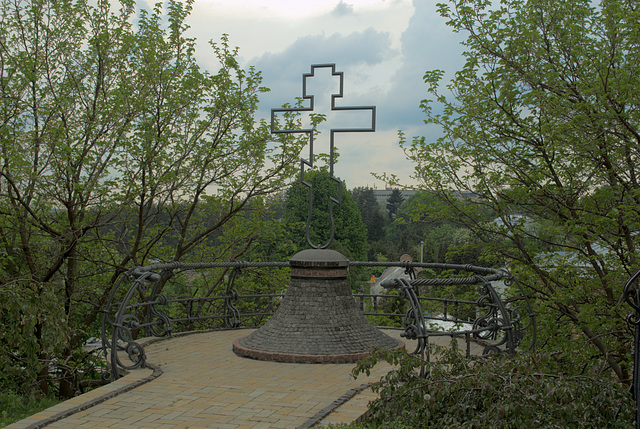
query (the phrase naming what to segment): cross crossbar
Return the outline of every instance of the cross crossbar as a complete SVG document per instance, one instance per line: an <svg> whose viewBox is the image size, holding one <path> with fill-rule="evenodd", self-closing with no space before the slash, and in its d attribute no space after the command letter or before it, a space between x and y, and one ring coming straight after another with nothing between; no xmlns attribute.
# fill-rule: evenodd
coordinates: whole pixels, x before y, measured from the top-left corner
<svg viewBox="0 0 640 429"><path fill-rule="evenodd" d="M302 85L302 99L309 102L309 107L283 108L275 108L271 110L271 132L275 134L283 134L304 133L308 134L309 150L309 155L307 159L301 157L300 181L309 188L309 205L306 228L306 238L309 245L313 248L327 248L333 241L335 233L335 228L333 214L333 204L341 205L342 199L342 192L343 182L334 175L334 159L335 133L371 132L375 132L376 118L376 106L336 106L336 100L343 97L344 85L344 73L336 71L336 64L317 64L311 66L311 72L303 74ZM310 127L276 129L277 114L315 112L315 95L308 93L308 79L316 76L316 69L331 69L331 75L339 79L339 89L337 93L331 93L330 111L347 112L352 111L369 112L370 122L361 127L334 127L330 128L329 168L330 178L338 184L338 197L329 196L329 213L331 226L330 237L327 243L320 245L311 242L309 231L313 207L313 188L311 183L305 180L305 165L310 168L314 168L314 140L315 128L313 121Z"/></svg>

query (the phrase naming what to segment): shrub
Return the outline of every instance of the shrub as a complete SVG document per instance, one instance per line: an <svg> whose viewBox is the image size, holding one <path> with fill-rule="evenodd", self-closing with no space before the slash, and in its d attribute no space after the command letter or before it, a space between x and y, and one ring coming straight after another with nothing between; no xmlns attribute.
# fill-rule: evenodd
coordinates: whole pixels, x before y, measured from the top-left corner
<svg viewBox="0 0 640 429"><path fill-rule="evenodd" d="M429 374L427 378L418 377L416 370L425 362L405 352L378 350L359 363L353 372L356 377L362 373L369 374L370 369L382 360L396 367L372 387L381 397L371 403L367 417L362 424L350 427L375 428L520 428L529 426L549 428L598 428L633 427L635 407L627 388L615 380L596 374L579 374L568 371L550 356L538 353L521 353L515 356L493 355L487 358L465 358L458 350L454 340L451 348L436 350L438 361L426 364Z"/></svg>

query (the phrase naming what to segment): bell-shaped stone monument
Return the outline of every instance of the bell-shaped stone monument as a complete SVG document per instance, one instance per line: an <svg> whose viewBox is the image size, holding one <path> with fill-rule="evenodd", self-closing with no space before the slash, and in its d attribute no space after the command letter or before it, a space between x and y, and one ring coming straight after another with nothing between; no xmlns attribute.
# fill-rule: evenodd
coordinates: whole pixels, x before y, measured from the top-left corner
<svg viewBox="0 0 640 429"><path fill-rule="evenodd" d="M240 356L269 361L305 363L343 363L356 362L365 356L374 348L404 348L403 343L385 334L369 323L358 307L352 295L347 277L348 260L341 253L327 249L308 249L298 253L290 259L291 281L283 300L273 316L265 325L248 336L236 340L233 345L234 352Z"/></svg>

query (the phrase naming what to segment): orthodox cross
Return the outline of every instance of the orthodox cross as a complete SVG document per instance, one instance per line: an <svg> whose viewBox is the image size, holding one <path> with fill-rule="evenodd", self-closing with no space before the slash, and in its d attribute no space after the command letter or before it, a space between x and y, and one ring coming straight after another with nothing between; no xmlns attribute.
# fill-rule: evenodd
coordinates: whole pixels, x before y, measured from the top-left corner
<svg viewBox="0 0 640 429"><path fill-rule="evenodd" d="M333 208L334 204L340 205L342 201L342 181L334 176L334 157L335 133L366 132L375 132L376 106L336 106L336 99L343 97L343 91L344 77L343 72L336 72L335 64L318 64L311 66L311 72L303 74L302 86L303 100L309 100L309 107L271 109L271 133L308 133L309 156L307 159L301 158L301 166L300 179L303 184L309 188L308 211L306 226L306 238L309 245L313 248L325 249L332 243L335 233L335 227L333 215ZM338 192L337 197L329 196L329 213L331 229L329 241L322 245L314 244L310 238L310 225L313 207L313 185L305 179L305 165L310 168L314 167L314 144L315 125L313 121L307 126L296 128L277 129L277 114L297 113L322 114L315 111L314 95L308 94L307 89L308 79L316 77L316 70L329 68L331 72L331 76L338 79L339 88L337 93L332 93L330 100L330 112L340 112L340 116L345 116L346 112L362 112L366 114L366 124L360 127L330 127L329 136L329 170L330 178L338 184Z"/></svg>

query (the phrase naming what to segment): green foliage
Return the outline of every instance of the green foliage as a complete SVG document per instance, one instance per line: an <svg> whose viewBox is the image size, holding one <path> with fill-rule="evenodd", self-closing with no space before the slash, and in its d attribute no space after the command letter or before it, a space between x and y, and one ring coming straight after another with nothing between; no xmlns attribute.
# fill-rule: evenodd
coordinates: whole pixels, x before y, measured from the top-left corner
<svg viewBox="0 0 640 429"><path fill-rule="evenodd" d="M399 189L393 189L390 195L387 199L386 203L386 207L388 214L389 219L395 219L398 211L402 205L404 201L404 197Z"/></svg>
<svg viewBox="0 0 640 429"><path fill-rule="evenodd" d="M453 347L436 351L438 361L427 364L428 378L421 378L416 371L423 363L420 359L401 351L376 351L357 365L353 375L368 374L373 366L382 361L394 365L395 369L373 385L373 389L381 396L371 403L364 424L348 426L355 428L485 428L508 428L532 426L546 428L574 428L630 427L634 420L634 406L626 387L609 379L590 375L562 372L554 357L541 354L493 355L489 358L466 359L457 349L454 342Z"/></svg>
<svg viewBox="0 0 640 429"><path fill-rule="evenodd" d="M371 188L359 187L351 190L352 196L357 205L364 223L367 230L367 238L368 242L378 241L384 238L384 233L385 219L381 212L380 207Z"/></svg>
<svg viewBox="0 0 640 429"><path fill-rule="evenodd" d="M26 366L18 383L2 380L2 388L47 394L51 386L64 398L78 391L75 369L60 362L78 361L73 354L89 336L95 335L104 303L121 273L137 265L168 261L234 260L246 252L261 229L250 226L252 219L261 219L265 208L262 198L281 189L293 176L304 139L285 135L271 136L268 123L254 121L262 77L255 69L242 70L237 61L238 50L229 46L226 34L210 48L219 68L212 72L202 69L195 58L196 41L185 36L193 1L169 1L137 14L135 2L123 0L118 9L108 1L0 0L0 93L0 294L0 317L3 323L0 359L8 361L8 368ZM59 365L58 384L54 386L46 367ZM245 222L233 220L246 215Z"/></svg>
<svg viewBox="0 0 640 429"><path fill-rule="evenodd" d="M0 325L3 327L0 332L0 386L4 386L3 390L11 385L11 390L21 392L29 392L37 389L36 381L40 373L47 371L46 362L42 361L41 357L61 352L66 333L64 328L66 321L63 309L58 305L55 292L50 285L37 285L22 280L0 284Z"/></svg>
<svg viewBox="0 0 640 429"><path fill-rule="evenodd" d="M485 244L471 234L469 229L454 216L447 217L436 215L446 204L437 194L430 192L417 192L405 201L397 212L395 220L390 223L386 229L384 250L389 260L397 260L403 253L408 253L414 256L414 260L418 260L422 248L423 262L468 264L481 265L480 260ZM473 218L477 223L486 221L488 214L484 212L473 202L466 202L468 206L477 210Z"/></svg>
<svg viewBox="0 0 640 429"><path fill-rule="evenodd" d="M333 204L333 218L335 226L335 232L334 243L329 247L343 253L349 260L365 260L367 251L367 232L359 211L349 191L343 189L341 205ZM331 228L329 212L329 197L337 198L337 182L331 179L327 172L312 172L308 171L305 178L313 187L313 210L310 222L309 235L312 242L318 245L323 245L329 241ZM287 191L286 197L284 221L293 231L292 238L300 251L308 247L305 236L305 227L308 215L309 188L299 182L292 185Z"/></svg>
<svg viewBox="0 0 640 429"><path fill-rule="evenodd" d="M474 234L495 265L509 264L535 301L542 334L540 342L548 352L572 350L575 365L601 370L611 368L619 379L628 382L630 375L629 351L632 336L625 323L626 309L617 304L623 284L639 265L640 187L636 178L640 144L640 11L634 1L604 0L597 5L588 0L569 2L557 0L508 0L495 5L488 1L455 0L439 6L439 11L454 31L468 34L465 46L466 63L443 91L439 86L443 71L426 72L424 79L432 98L421 103L429 123L441 126L444 135L435 142L418 137L408 142L401 133L401 143L409 159L416 163L416 176L422 187L438 196L444 204L424 208L431 218L453 219ZM454 197L463 191L478 194L476 205ZM494 214L496 222L478 220L478 207Z"/></svg>
<svg viewBox="0 0 640 429"><path fill-rule="evenodd" d="M10 392L4 392L0 394L0 427L4 427L44 410L57 404L58 402L55 398L22 397Z"/></svg>

